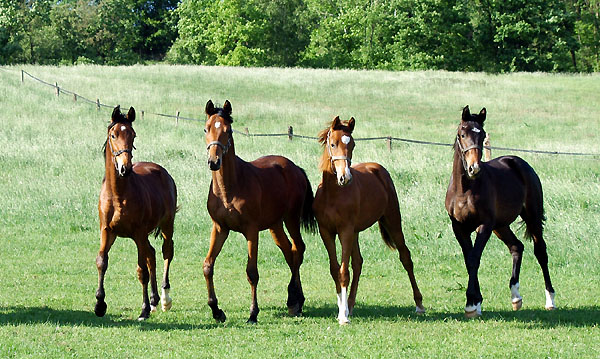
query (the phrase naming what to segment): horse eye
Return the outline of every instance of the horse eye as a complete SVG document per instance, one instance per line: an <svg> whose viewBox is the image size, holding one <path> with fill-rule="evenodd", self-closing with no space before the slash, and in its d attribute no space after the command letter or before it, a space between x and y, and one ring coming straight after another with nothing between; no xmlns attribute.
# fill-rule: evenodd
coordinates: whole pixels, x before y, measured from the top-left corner
<svg viewBox="0 0 600 359"><path fill-rule="evenodd" d="M461 134L461 138L465 138L465 134Z"/></svg>
<svg viewBox="0 0 600 359"><path fill-rule="evenodd" d="M114 134L111 134L111 138L114 139L116 138Z"/></svg>
<svg viewBox="0 0 600 359"><path fill-rule="evenodd" d="M208 132L207 128L204 128L204 133L207 133Z"/></svg>
<svg viewBox="0 0 600 359"><path fill-rule="evenodd" d="M335 144L331 143L331 147L334 148L335 146Z"/></svg>

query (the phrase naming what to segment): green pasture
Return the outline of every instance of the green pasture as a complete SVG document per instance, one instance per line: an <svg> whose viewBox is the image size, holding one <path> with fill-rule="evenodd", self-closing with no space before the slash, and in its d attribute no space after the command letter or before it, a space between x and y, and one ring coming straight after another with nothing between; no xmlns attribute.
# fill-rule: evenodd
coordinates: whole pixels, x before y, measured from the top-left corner
<svg viewBox="0 0 600 359"><path fill-rule="evenodd" d="M524 309L513 313L510 303L511 254L494 236L483 253L480 275L484 314L479 320L463 318L467 274L443 204L451 169L451 148L394 142L390 153L384 141L357 142L353 162L376 161L388 168L395 182L403 216L403 225L427 313L417 317L408 280L396 253L386 248L375 227L360 236L365 261L352 322L347 326L338 326L335 288L329 273L326 252L318 235L304 234L307 249L301 273L306 299L303 318L288 318L285 304L289 271L282 255L266 231L262 233L259 249L259 324L247 325L251 293L245 275L247 247L243 236L232 232L215 266L216 294L228 318L224 325L213 322L201 267L208 248L211 223L205 205L211 175L206 163L203 123L152 116L150 112L201 118L208 98L221 105L227 98L233 105L234 129L254 133L285 133L291 124L295 134L314 136L335 116L356 119L355 137L391 136L428 141L452 143L464 104L474 111L487 107L486 130L490 133L492 146L600 154L600 75L492 74L474 73L353 71L177 66L158 65L125 67L23 67L35 76L102 103L137 108L135 161L150 160L165 166L177 183L181 210L176 217L174 262L171 268L172 311L154 313L148 321L138 322L142 298L135 270L137 258L134 242L119 238L111 250L106 282L107 316L98 319L93 312L97 282L95 259L99 244L97 201L104 170L102 149L111 109L101 109L65 94L56 97L52 88L28 78L21 84L21 67L0 68L0 357L116 357L120 358L161 357L259 358L294 357L343 358L464 357L600 357L600 157L517 153L534 167L543 183L547 218L545 234L558 310L545 312L544 283L530 242L526 242L520 281ZM248 137L235 133L236 154L248 161L266 154L284 155L306 170L315 191L321 177L316 168L321 149L314 140L282 137ZM161 264L160 241L152 240ZM493 150L493 157L510 153Z"/></svg>

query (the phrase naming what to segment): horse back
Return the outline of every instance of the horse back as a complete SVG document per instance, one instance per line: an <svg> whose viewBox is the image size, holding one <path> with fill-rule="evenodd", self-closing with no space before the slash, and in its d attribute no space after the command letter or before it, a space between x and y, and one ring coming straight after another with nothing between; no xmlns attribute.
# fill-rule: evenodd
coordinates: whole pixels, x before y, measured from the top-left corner
<svg viewBox="0 0 600 359"><path fill-rule="evenodd" d="M392 220L400 221L399 205L396 190L389 172L380 164L372 162L365 162L351 166L353 177L360 190L360 202L359 217L357 223L357 229L361 231L371 226L384 215L393 215L399 217L395 219L389 218Z"/></svg>

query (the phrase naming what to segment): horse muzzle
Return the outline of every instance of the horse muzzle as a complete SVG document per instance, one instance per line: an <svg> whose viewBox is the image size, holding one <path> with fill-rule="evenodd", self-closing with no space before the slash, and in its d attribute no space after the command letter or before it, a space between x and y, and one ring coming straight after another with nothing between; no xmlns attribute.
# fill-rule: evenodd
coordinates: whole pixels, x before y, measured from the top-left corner
<svg viewBox="0 0 600 359"><path fill-rule="evenodd" d="M481 169L479 163L474 163L470 165L469 165L467 169L467 173L470 179L471 178L476 178L479 174Z"/></svg>
<svg viewBox="0 0 600 359"><path fill-rule="evenodd" d="M216 160L209 158L208 160L208 164L211 171L217 171L220 169L221 165L221 158L216 158Z"/></svg>

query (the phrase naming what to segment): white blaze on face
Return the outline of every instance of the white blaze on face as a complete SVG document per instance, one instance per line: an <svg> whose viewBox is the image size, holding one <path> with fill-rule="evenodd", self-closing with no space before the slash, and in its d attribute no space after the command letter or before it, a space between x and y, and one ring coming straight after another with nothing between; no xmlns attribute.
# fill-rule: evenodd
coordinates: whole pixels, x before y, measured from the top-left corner
<svg viewBox="0 0 600 359"><path fill-rule="evenodd" d="M124 126L121 126L121 131L125 131L126 130L126 126L122 125Z"/></svg>
<svg viewBox="0 0 600 359"><path fill-rule="evenodd" d="M217 128L217 129L221 127L221 122L216 122L215 124L215 128Z"/></svg>
<svg viewBox="0 0 600 359"><path fill-rule="evenodd" d="M481 130L477 128L473 128L472 131L476 133L480 133L481 131Z"/></svg>
<svg viewBox="0 0 600 359"><path fill-rule="evenodd" d="M341 138L342 143L343 143L347 145L350 141L350 136L344 135Z"/></svg>

